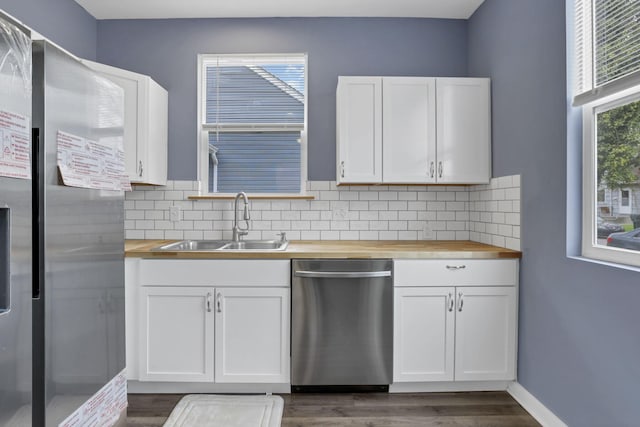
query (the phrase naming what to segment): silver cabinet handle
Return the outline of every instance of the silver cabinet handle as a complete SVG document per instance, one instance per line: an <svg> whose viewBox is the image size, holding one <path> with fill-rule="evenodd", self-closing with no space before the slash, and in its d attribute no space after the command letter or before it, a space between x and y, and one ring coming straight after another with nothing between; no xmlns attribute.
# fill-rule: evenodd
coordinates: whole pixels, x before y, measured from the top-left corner
<svg viewBox="0 0 640 427"><path fill-rule="evenodd" d="M454 307L454 299L452 294L450 292L448 295L448 311L451 312L453 311Z"/></svg>
<svg viewBox="0 0 640 427"><path fill-rule="evenodd" d="M451 270L458 270L465 269L466 267L466 265L453 266L451 265L446 265L446 269Z"/></svg>
<svg viewBox="0 0 640 427"><path fill-rule="evenodd" d="M461 312L463 308L463 293L461 292L459 292L458 297L458 312Z"/></svg>
<svg viewBox="0 0 640 427"><path fill-rule="evenodd" d="M342 161L341 164L341 177L344 178L345 176L345 170L344 161Z"/></svg>
<svg viewBox="0 0 640 427"><path fill-rule="evenodd" d="M141 160L139 162L139 176L142 177L143 175L143 164Z"/></svg>
<svg viewBox="0 0 640 427"><path fill-rule="evenodd" d="M442 178L443 174L443 165L441 160L438 164L438 174L439 178Z"/></svg>
<svg viewBox="0 0 640 427"><path fill-rule="evenodd" d="M209 292L206 297L206 310L207 312L211 312L212 311L211 306L211 293Z"/></svg>
<svg viewBox="0 0 640 427"><path fill-rule="evenodd" d="M216 309L218 313L220 313L222 312L221 303L222 296L220 292L218 292L216 298Z"/></svg>
<svg viewBox="0 0 640 427"><path fill-rule="evenodd" d="M321 271L295 271L293 275L297 277L310 278L364 278L387 277L391 277L391 271L378 271L356 272L343 272Z"/></svg>
<svg viewBox="0 0 640 427"><path fill-rule="evenodd" d="M435 162L431 161L433 162L430 162L430 177L432 178L434 177L435 167Z"/></svg>

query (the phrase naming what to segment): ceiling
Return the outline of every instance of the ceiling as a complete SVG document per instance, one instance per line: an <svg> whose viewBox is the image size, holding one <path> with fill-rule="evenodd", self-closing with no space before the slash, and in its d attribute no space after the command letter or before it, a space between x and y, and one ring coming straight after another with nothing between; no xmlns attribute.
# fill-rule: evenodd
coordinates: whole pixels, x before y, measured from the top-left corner
<svg viewBox="0 0 640 427"><path fill-rule="evenodd" d="M468 19L484 0L221 0L74 0L78 3L97 19L151 19L174 18L212 18L255 17L406 17Z"/></svg>

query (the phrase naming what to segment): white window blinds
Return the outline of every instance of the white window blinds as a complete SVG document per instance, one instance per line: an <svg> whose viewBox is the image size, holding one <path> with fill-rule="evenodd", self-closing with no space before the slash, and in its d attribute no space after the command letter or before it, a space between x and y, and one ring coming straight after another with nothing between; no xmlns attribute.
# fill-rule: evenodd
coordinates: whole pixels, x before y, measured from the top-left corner
<svg viewBox="0 0 640 427"><path fill-rule="evenodd" d="M302 180L302 135L305 128L305 55L263 55L249 56L227 55L205 55L202 62L203 92L202 127L208 134L209 155L208 192L231 193L242 191L253 193L300 193Z"/></svg>
<svg viewBox="0 0 640 427"><path fill-rule="evenodd" d="M303 55L287 57L248 57L226 56L209 57L204 61L206 85L206 100L204 124L220 129L245 129L250 128L279 129L302 129L304 125L304 92L305 60Z"/></svg>
<svg viewBox="0 0 640 427"><path fill-rule="evenodd" d="M575 70L575 92L574 105L581 105L640 84L640 0L575 0L575 55L576 59Z"/></svg>

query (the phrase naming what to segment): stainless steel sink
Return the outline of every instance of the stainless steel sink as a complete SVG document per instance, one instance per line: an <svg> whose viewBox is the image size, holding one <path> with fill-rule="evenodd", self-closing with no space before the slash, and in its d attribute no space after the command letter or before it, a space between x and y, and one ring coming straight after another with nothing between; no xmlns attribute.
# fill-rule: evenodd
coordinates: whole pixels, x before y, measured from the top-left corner
<svg viewBox="0 0 640 427"><path fill-rule="evenodd" d="M213 240L185 240L152 249L158 251L281 251L286 249L288 245L288 241L274 240L249 240L243 241Z"/></svg>
<svg viewBox="0 0 640 427"><path fill-rule="evenodd" d="M270 250L272 251L285 250L288 245L288 241L272 240L248 240L244 241L233 241L228 243L219 249L222 250L236 250L240 251L253 250Z"/></svg>
<svg viewBox="0 0 640 427"><path fill-rule="evenodd" d="M154 250L167 251L210 251L219 249L230 241L218 240L186 240L154 248Z"/></svg>

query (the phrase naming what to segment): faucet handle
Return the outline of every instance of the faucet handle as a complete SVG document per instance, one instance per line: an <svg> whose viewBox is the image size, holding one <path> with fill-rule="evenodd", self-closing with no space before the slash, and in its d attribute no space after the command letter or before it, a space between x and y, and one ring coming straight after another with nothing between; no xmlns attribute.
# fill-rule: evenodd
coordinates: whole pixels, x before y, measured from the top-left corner
<svg viewBox="0 0 640 427"><path fill-rule="evenodd" d="M286 242L287 240L286 236L286 232L283 231L283 232L276 234L281 237L280 238L281 242Z"/></svg>

